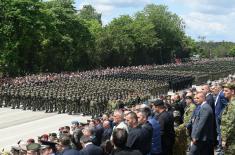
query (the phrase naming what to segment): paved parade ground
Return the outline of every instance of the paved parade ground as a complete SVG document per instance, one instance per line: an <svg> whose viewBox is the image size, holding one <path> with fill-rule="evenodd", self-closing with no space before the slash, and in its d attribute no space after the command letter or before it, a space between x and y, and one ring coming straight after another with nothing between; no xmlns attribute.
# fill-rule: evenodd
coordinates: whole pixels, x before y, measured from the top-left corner
<svg viewBox="0 0 235 155"><path fill-rule="evenodd" d="M47 134L51 132L57 132L60 126L61 127L67 125L71 125L71 121L78 120L76 121L86 122L86 120L90 118L77 115L59 114L53 113L35 112L29 111L31 110L24 111L20 109L0 108L0 147L1 151L4 148L9 149L12 145L16 144L19 140L27 141L27 139L31 138L35 138L36 140L37 136L39 136L43 134Z"/></svg>

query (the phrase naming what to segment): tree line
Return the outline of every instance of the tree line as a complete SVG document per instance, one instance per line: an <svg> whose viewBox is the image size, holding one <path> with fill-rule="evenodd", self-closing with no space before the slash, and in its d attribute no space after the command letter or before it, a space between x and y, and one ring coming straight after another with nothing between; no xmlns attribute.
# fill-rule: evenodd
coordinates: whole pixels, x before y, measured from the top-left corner
<svg viewBox="0 0 235 155"><path fill-rule="evenodd" d="M185 34L185 25L182 19L177 15L169 11L167 6L151 4L146 6L143 10L136 12L133 16L127 15L123 15L110 21L107 25L103 25L101 19L101 14L96 11L91 5L86 5L80 10L76 10L74 0L52 0L48 1L36 0L0 0L0 72L7 75L14 76L23 75L32 73L74 71L108 67L138 65L151 64L163 64L171 62L176 58L188 58L191 53L198 53L196 42Z"/></svg>
<svg viewBox="0 0 235 155"><path fill-rule="evenodd" d="M228 57L235 57L235 43L231 42L221 41L223 42L216 42L210 41L208 42L203 39L200 39L196 44L198 50L194 52L196 53L193 54L198 54L202 57L207 58L211 58Z"/></svg>

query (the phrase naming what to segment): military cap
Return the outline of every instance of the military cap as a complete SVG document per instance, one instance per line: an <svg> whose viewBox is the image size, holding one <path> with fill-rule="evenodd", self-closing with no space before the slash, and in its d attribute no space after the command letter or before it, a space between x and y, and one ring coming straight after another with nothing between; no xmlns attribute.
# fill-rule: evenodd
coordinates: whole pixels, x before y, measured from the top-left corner
<svg viewBox="0 0 235 155"><path fill-rule="evenodd" d="M223 88L227 88L235 90L235 83L226 83L228 84L224 84L223 87Z"/></svg>
<svg viewBox="0 0 235 155"><path fill-rule="evenodd" d="M189 99L193 100L193 97L191 96L186 96L185 99Z"/></svg>
<svg viewBox="0 0 235 155"><path fill-rule="evenodd" d="M26 146L28 152L30 150L35 151L39 150L41 147L41 145L37 143L34 143L30 144Z"/></svg>
<svg viewBox="0 0 235 155"><path fill-rule="evenodd" d="M57 143L56 143L49 141L41 141L41 145L42 144L40 149L53 148L55 148Z"/></svg>
<svg viewBox="0 0 235 155"><path fill-rule="evenodd" d="M50 133L49 136L56 137L57 137L57 134L55 133Z"/></svg>
<svg viewBox="0 0 235 155"><path fill-rule="evenodd" d="M77 121L72 121L71 124L74 125L79 125L79 122Z"/></svg>

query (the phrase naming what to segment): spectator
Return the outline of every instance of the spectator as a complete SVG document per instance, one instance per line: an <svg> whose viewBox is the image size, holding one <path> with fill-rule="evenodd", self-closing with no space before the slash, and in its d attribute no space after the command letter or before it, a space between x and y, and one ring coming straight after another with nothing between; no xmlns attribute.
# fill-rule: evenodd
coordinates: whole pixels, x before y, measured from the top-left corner
<svg viewBox="0 0 235 155"><path fill-rule="evenodd" d="M81 145L80 144L80 139L83 134L82 129L78 121L73 121L72 124L71 128L72 130L72 140L76 147L77 148L79 149Z"/></svg>
<svg viewBox="0 0 235 155"><path fill-rule="evenodd" d="M145 109L140 109L137 114L138 119L138 123L141 127L142 134L141 132L141 134L143 138L142 137L142 142L145 147L142 147L142 151L143 155L146 155L150 153L151 151L152 143L153 129L152 125L148 122L148 118L149 114Z"/></svg>
<svg viewBox="0 0 235 155"><path fill-rule="evenodd" d="M126 121L130 130L129 130L126 146L132 149L136 149L141 151L142 153L144 152L143 149L143 140L141 127L142 126L138 125L138 119L136 113L132 112L130 112L126 117Z"/></svg>
<svg viewBox="0 0 235 155"><path fill-rule="evenodd" d="M198 93L195 98L196 100L195 99L196 104L200 105L200 110L198 115L193 123L191 138L192 137L191 147L190 150L189 155L212 155L214 154L213 143L214 139L213 126L214 121L213 123L214 118L213 117L213 113L212 109L209 104L206 103L206 96L203 94L205 93Z"/></svg>
<svg viewBox="0 0 235 155"><path fill-rule="evenodd" d="M161 146L161 133L160 135L161 128L159 123L157 119L153 116L152 117L151 110L151 109L147 107L146 106L143 110L148 114L148 122L152 125L153 131L152 140L151 155L160 155L161 151L162 151Z"/></svg>
<svg viewBox="0 0 235 155"><path fill-rule="evenodd" d="M206 103L210 105L212 109L213 113L213 117L214 121L213 119L214 125L213 127L214 131L213 129L214 136L214 140L213 144L214 142L214 146L215 148L218 144L217 138L218 134L217 136L216 126L216 122L215 109L215 100L212 93L209 85L207 84L205 85L203 85L201 89L201 90L206 96Z"/></svg>
<svg viewBox="0 0 235 155"><path fill-rule="evenodd" d="M58 154L61 155L80 155L79 151L75 150L76 149L71 149L71 145L69 144L71 144L71 140L69 136L63 136L60 140L60 144L62 148L62 151Z"/></svg>
<svg viewBox="0 0 235 155"><path fill-rule="evenodd" d="M58 138L57 139L57 134L55 133L50 133L49 136L49 141L53 142L57 140Z"/></svg>
<svg viewBox="0 0 235 155"><path fill-rule="evenodd" d="M103 122L103 125L104 131L102 135L102 142L103 142L110 139L110 138L112 134L112 128L110 126L110 122L107 120Z"/></svg>
<svg viewBox="0 0 235 155"><path fill-rule="evenodd" d="M222 147L221 130L221 126L222 114L228 103L228 101L225 97L223 91L222 85L216 84L215 83L212 87L213 93L215 96L215 114L216 126L217 138L218 144L216 148L216 152L220 152L222 151Z"/></svg>
<svg viewBox="0 0 235 155"><path fill-rule="evenodd" d="M137 150L134 150L127 147L126 147L125 143L126 144L128 136L128 134L126 130L122 128L117 128L113 133L113 137L112 141L114 145L114 149L112 153L110 154L113 155L142 155L142 153Z"/></svg>
<svg viewBox="0 0 235 155"><path fill-rule="evenodd" d="M55 155L56 151L56 143L47 141L42 141L41 151L41 155Z"/></svg>
<svg viewBox="0 0 235 155"><path fill-rule="evenodd" d="M98 146L100 146L102 139L102 137L104 130L100 119L97 118L94 120L95 124L94 133L95 131L94 135L95 133L95 139L94 144Z"/></svg>
<svg viewBox="0 0 235 155"><path fill-rule="evenodd" d="M37 143L31 143L33 144L29 144L26 146L27 150L27 154L25 155L40 155L40 151L41 145Z"/></svg>
<svg viewBox="0 0 235 155"><path fill-rule="evenodd" d="M27 140L27 144L30 144L35 143L35 140L31 138Z"/></svg>
<svg viewBox="0 0 235 155"><path fill-rule="evenodd" d="M43 134L40 138L40 140L44 141L48 141L49 135L47 134Z"/></svg>
<svg viewBox="0 0 235 155"><path fill-rule="evenodd" d="M128 133L128 128L124 121L124 114L122 110L115 110L114 113L113 117L113 121L115 124L114 128L113 126L113 131L117 128L122 128L126 130ZM112 137L111 135L111 139L112 141Z"/></svg>
<svg viewBox="0 0 235 155"><path fill-rule="evenodd" d="M103 153L102 149L100 147L93 144L91 137L86 136L82 136L80 140L81 144L82 144L83 148L80 152L81 155L102 155Z"/></svg>
<svg viewBox="0 0 235 155"><path fill-rule="evenodd" d="M112 143L109 139L107 140L103 142L102 141L101 147L103 151L103 155L110 155L113 149L113 147Z"/></svg>
<svg viewBox="0 0 235 155"><path fill-rule="evenodd" d="M155 110L153 110L157 113L156 118L159 122L161 127L161 134L162 150L162 154L165 155L172 155L173 153L173 147L175 140L174 122L174 119L172 113L167 112L165 106L164 107L164 102L161 100L157 100L154 102L154 106L153 106Z"/></svg>

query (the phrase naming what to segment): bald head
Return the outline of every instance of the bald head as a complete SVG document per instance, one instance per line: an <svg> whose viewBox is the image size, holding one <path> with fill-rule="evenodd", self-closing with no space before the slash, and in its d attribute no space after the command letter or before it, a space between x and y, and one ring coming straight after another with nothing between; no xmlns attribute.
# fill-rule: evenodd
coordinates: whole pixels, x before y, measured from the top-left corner
<svg viewBox="0 0 235 155"><path fill-rule="evenodd" d="M109 128L110 126L110 122L106 120L106 121L103 122L103 127L105 128Z"/></svg>
<svg viewBox="0 0 235 155"><path fill-rule="evenodd" d="M205 93L201 92L200 92L196 94L194 99L195 99L196 104L201 104L206 100L206 96Z"/></svg>
<svg viewBox="0 0 235 155"><path fill-rule="evenodd" d="M124 121L124 114L122 110L115 110L113 116L114 121L117 125L118 124L123 121Z"/></svg>

